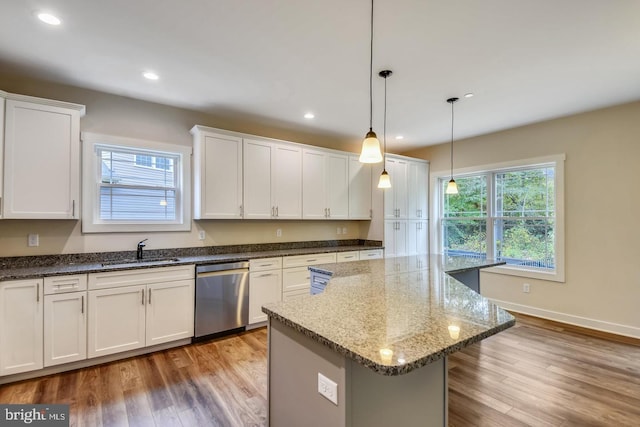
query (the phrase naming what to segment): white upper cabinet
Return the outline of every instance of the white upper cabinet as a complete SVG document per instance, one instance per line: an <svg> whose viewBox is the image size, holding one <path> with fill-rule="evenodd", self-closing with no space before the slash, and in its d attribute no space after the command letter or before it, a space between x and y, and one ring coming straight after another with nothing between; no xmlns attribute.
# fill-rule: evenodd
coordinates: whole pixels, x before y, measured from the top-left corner
<svg viewBox="0 0 640 427"><path fill-rule="evenodd" d="M80 118L84 113L85 106L24 96L8 94L5 107L4 162L4 187L3 218L44 219L79 219L80 175L79 153L80 149Z"/></svg>
<svg viewBox="0 0 640 427"><path fill-rule="evenodd" d="M294 144L283 144L267 141L244 139L244 219L300 219L302 215L302 165L301 148Z"/></svg>
<svg viewBox="0 0 640 427"><path fill-rule="evenodd" d="M272 169L272 202L275 207L276 219L298 219L302 218L302 150L300 146L292 144L276 144L273 144L274 155Z"/></svg>
<svg viewBox="0 0 640 427"><path fill-rule="evenodd" d="M407 189L408 199L408 217L412 219L428 219L428 163L417 161L410 161L408 165L408 185Z"/></svg>
<svg viewBox="0 0 640 427"><path fill-rule="evenodd" d="M353 155L349 157L349 219L371 219L372 213L372 169L370 164L366 164L359 162L359 156Z"/></svg>
<svg viewBox="0 0 640 427"><path fill-rule="evenodd" d="M408 219L408 195L407 191L408 183L408 160L404 158L398 158L387 155L386 164L386 169L390 176L392 186L384 191L384 214L385 219Z"/></svg>
<svg viewBox="0 0 640 427"><path fill-rule="evenodd" d="M303 149L303 219L347 219L349 215L349 155L330 151L309 149Z"/></svg>
<svg viewBox="0 0 640 427"><path fill-rule="evenodd" d="M242 155L243 147L242 138L215 133L208 128L201 126L195 126L190 130L193 135L194 153L193 163L194 169L194 219L237 219L242 218L243 202L243 164Z"/></svg>

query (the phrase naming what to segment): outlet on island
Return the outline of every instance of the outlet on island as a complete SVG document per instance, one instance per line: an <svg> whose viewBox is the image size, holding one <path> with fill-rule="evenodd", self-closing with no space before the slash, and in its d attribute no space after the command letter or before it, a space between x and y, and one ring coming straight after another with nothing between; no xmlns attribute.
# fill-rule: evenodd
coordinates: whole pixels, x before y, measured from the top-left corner
<svg viewBox="0 0 640 427"><path fill-rule="evenodd" d="M318 393L320 394L336 405L338 405L338 396L337 383L331 380L320 373L318 373Z"/></svg>

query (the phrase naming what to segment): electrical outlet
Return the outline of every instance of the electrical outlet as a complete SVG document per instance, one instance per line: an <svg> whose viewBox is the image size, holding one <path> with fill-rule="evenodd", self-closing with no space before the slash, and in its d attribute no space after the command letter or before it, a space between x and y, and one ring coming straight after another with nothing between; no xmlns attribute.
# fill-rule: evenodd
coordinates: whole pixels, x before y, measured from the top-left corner
<svg viewBox="0 0 640 427"><path fill-rule="evenodd" d="M204 230L200 230L198 234L198 236L199 240L205 240L206 235Z"/></svg>
<svg viewBox="0 0 640 427"><path fill-rule="evenodd" d="M523 286L523 292L525 293L529 293L530 291L530 284L528 283L524 283Z"/></svg>
<svg viewBox="0 0 640 427"><path fill-rule="evenodd" d="M340 235L341 233L341 228L339 227L337 227L337 234Z"/></svg>
<svg viewBox="0 0 640 427"><path fill-rule="evenodd" d="M276 231L276 237L282 237L282 229L278 228Z"/></svg>
<svg viewBox="0 0 640 427"><path fill-rule="evenodd" d="M320 394L336 405L338 405L338 394L337 383L329 379L320 373L318 373L318 393Z"/></svg>
<svg viewBox="0 0 640 427"><path fill-rule="evenodd" d="M29 234L28 237L28 246L31 247L35 247L39 246L39 234Z"/></svg>

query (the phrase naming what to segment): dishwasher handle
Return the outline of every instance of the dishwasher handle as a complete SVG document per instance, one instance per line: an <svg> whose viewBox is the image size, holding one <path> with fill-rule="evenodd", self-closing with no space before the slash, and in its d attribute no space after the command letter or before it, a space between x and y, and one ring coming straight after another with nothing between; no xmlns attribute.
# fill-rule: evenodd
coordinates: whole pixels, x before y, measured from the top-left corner
<svg viewBox="0 0 640 427"><path fill-rule="evenodd" d="M213 272L198 273L197 275L197 279L206 278L208 277L223 276L241 274L246 274L250 271L247 269L233 269L234 270L211 271Z"/></svg>
<svg viewBox="0 0 640 427"><path fill-rule="evenodd" d="M244 269L248 270L249 266L249 261L241 261L239 262L215 264L200 265L196 267L196 272L199 276L203 273L234 270L239 269Z"/></svg>

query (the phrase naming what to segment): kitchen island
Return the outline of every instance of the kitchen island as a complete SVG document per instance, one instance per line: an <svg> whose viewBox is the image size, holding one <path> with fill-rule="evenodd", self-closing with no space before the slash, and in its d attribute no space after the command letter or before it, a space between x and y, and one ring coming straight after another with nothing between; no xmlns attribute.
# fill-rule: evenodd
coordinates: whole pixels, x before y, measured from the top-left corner
<svg viewBox="0 0 640 427"><path fill-rule="evenodd" d="M333 274L324 292L290 301L266 305L262 309L269 317L269 418L271 426L301 425L310 426L356 426L399 425L446 426L447 410L447 355L510 327L516 322L511 315L448 275L446 271L486 267L500 264L484 260L448 260L440 256L416 256L316 266L313 269ZM458 263L460 268L452 268L453 263Z"/></svg>

